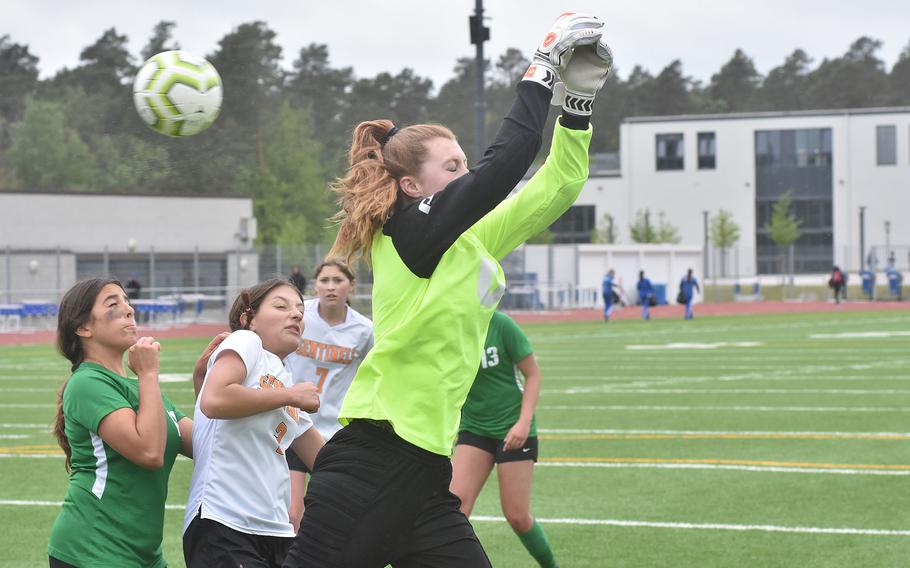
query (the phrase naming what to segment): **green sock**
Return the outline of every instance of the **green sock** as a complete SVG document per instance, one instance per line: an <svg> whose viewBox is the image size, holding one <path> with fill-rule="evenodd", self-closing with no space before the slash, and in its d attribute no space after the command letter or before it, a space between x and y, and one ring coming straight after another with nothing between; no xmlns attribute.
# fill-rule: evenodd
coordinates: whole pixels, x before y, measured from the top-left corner
<svg viewBox="0 0 910 568"><path fill-rule="evenodd" d="M556 562L545 533L535 519L532 528L527 533L523 534L516 533L523 545L542 568L556 568Z"/></svg>

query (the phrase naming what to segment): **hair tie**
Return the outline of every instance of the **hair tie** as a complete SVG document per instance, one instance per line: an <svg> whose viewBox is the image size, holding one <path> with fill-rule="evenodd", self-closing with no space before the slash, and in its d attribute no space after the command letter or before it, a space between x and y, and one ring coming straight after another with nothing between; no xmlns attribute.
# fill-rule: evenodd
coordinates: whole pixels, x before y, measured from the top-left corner
<svg viewBox="0 0 910 568"><path fill-rule="evenodd" d="M384 147L388 142L400 129L394 126L380 139L380 147Z"/></svg>

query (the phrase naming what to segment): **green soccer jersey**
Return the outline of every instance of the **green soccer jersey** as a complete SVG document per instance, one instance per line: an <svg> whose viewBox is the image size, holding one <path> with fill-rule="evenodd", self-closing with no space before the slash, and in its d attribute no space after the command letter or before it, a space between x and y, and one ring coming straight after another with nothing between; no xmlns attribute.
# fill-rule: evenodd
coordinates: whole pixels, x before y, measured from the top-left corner
<svg viewBox="0 0 910 568"><path fill-rule="evenodd" d="M341 424L360 418L389 421L397 434L408 442L438 455L451 455L463 405L477 371L478 362L489 321L506 287L500 260L521 243L550 226L576 199L588 176L588 146L593 130L573 130L556 122L550 154L545 163L520 192L498 204L476 222L460 231L452 244L446 244L436 266L426 274L416 274L399 253L414 241L431 239L439 225L433 222L438 210L454 199L449 188L405 212L396 214L373 238L371 256L374 277L373 302L375 345L361 365L340 411ZM388 225L407 214L427 216L426 233L403 236ZM469 183L484 173L490 174L490 183L495 183L494 172L473 172L463 177ZM549 94L540 103L545 110ZM536 148L526 153L532 159ZM483 198L483 192L471 197Z"/></svg>
<svg viewBox="0 0 910 568"><path fill-rule="evenodd" d="M533 353L531 345L518 325L507 314L496 311L490 321L479 371L472 385L462 410L460 430L491 438L504 439L520 417L523 392L523 383L517 363ZM529 436L536 436L536 419L532 418Z"/></svg>
<svg viewBox="0 0 910 568"><path fill-rule="evenodd" d="M178 423L184 416L167 397L162 396L167 418L167 439L163 467L151 471L134 464L107 445L99 436L98 429L102 419L119 408L131 408L138 413L139 403L138 380L120 376L97 364L84 362L72 375L63 395L63 412L65 419L65 429L72 451L72 465L68 490L59 515L52 528L47 553L62 561L81 567L163 567L167 565L161 549L165 505L170 471L181 446Z"/></svg>

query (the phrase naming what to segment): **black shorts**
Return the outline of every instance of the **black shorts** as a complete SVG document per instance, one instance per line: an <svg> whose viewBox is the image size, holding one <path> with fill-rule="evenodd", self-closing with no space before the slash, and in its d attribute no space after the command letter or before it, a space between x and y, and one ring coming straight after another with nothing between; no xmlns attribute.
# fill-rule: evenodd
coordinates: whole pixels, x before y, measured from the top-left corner
<svg viewBox="0 0 910 568"><path fill-rule="evenodd" d="M244 533L228 527L214 520L201 518L198 513L183 535L184 556L187 568L209 568L213 567L236 568L277 568L281 566L287 552L293 541L292 537L263 536Z"/></svg>
<svg viewBox="0 0 910 568"><path fill-rule="evenodd" d="M75 565L69 564L58 559L52 556L49 556L49 568L77 568Z"/></svg>
<svg viewBox="0 0 910 568"><path fill-rule="evenodd" d="M395 434L385 423L378 424L356 419L333 436L317 455L305 498L305 512L298 535L285 560L284 567L381 568L390 563L394 568L436 567L440 568L491 567L490 562L465 515L459 510L460 500L449 491L452 473L449 456L437 455L410 444Z"/></svg>
<svg viewBox="0 0 910 568"><path fill-rule="evenodd" d="M511 450L504 450L504 440L496 438L481 436L468 431L460 431L455 445L466 445L478 448L494 455L494 462L498 464L502 463L531 460L537 463L538 457L538 440L537 436L529 436L522 448Z"/></svg>

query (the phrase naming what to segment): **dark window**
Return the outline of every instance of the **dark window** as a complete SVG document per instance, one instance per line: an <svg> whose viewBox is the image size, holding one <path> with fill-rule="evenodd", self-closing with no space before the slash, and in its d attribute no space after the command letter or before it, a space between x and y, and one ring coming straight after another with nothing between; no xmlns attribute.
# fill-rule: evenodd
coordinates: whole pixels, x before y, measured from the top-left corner
<svg viewBox="0 0 910 568"><path fill-rule="evenodd" d="M756 167L800 167L829 166L831 162L831 150L832 146L830 129L806 129L796 130L756 131Z"/></svg>
<svg viewBox="0 0 910 568"><path fill-rule="evenodd" d="M585 206L572 206L550 226L550 230L553 234L555 243L590 243L592 231L595 229L595 206L583 205Z"/></svg>
<svg viewBox="0 0 910 568"><path fill-rule="evenodd" d="M877 165L896 165L897 161L896 138L896 126L892 125L876 126L876 139Z"/></svg>
<svg viewBox="0 0 910 568"><path fill-rule="evenodd" d="M716 165L716 141L714 132L700 132L698 135L698 169L715 169Z"/></svg>
<svg viewBox="0 0 910 568"><path fill-rule="evenodd" d="M143 297L152 297L157 294L170 293L173 288L195 288L195 268L192 256L163 254L156 255L154 265L148 255L134 255L111 254L108 261L108 274L124 283L134 274L143 287ZM200 255L198 266L198 281L200 288L224 287L227 283L227 270L226 261L223 255ZM91 255L77 255L77 279L105 276L103 256ZM154 267L154 282L151 280ZM157 290L149 290L153 285Z"/></svg>
<svg viewBox="0 0 910 568"><path fill-rule="evenodd" d="M682 132L673 134L656 134L656 164L657 170L680 170L684 169L684 159L683 136Z"/></svg>
<svg viewBox="0 0 910 568"><path fill-rule="evenodd" d="M833 258L832 155L831 129L805 129L797 130L755 131L756 195L756 260L759 273L778 273L788 271L786 251L777 246L771 239L767 226L771 221L774 204L784 192L792 192L791 214L801 220L800 235L793 247L793 269L799 273L828 271Z"/></svg>

